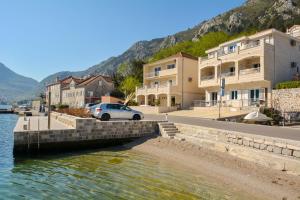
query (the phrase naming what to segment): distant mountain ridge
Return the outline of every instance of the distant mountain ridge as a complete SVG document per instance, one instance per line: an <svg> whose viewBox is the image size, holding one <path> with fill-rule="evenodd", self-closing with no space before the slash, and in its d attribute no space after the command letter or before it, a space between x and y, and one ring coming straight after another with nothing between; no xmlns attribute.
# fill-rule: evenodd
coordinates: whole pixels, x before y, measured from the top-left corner
<svg viewBox="0 0 300 200"><path fill-rule="evenodd" d="M243 5L201 23L192 28L163 38L159 38L148 41L141 41L137 42L121 55L110 58L83 71L77 72L59 72L49 76L40 82L36 93L39 93L45 85L54 81L56 77L63 78L70 75L81 76L92 74L109 74L116 70L119 65L132 59L148 59L160 50L164 48L172 46L179 42L190 40L196 40L203 35L212 31L223 31L230 34L235 34L254 27L259 30L271 28L275 28L283 31L294 24L300 24L300 0L247 0Z"/></svg>
<svg viewBox="0 0 300 200"><path fill-rule="evenodd" d="M4 64L0 63L0 102L9 102L15 100L19 100L32 98L34 93L36 90L39 83L35 80L34 79L25 77L14 72L4 65Z"/></svg>

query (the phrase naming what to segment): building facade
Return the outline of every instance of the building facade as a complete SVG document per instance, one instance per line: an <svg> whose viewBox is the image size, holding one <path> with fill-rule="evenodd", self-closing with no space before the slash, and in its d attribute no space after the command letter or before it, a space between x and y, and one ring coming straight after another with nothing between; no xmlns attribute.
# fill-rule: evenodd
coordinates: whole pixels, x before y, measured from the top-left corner
<svg viewBox="0 0 300 200"><path fill-rule="evenodd" d="M166 107L176 107L187 108L191 106L193 100L198 99L202 96L197 85L197 79L198 59L192 56L185 53L179 53L172 56L155 62L144 65L143 70L143 86L139 88L136 88L136 101L141 105L148 105Z"/></svg>
<svg viewBox="0 0 300 200"><path fill-rule="evenodd" d="M96 101L101 100L101 96L109 94L113 91L114 87L113 83L110 77L99 75L97 76L92 76L85 78L78 78L70 76L62 80L58 80L54 83L47 86L46 97L47 103L49 98L49 91L51 91L51 105L56 105L61 104L68 105L72 108L83 108L86 103L93 103Z"/></svg>
<svg viewBox="0 0 300 200"><path fill-rule="evenodd" d="M273 87L279 82L291 80L296 73L299 72L300 62L300 41L298 33L300 30L300 26L294 26L285 33L272 29L263 31L250 36L243 37L221 44L217 47L207 51L208 56L203 58L199 58L198 69L198 86L205 91L205 101L200 103L202 107L213 106L217 106L221 99L223 106L235 107L256 106L259 104L271 105L271 95ZM222 81L225 85L225 89L221 90Z"/></svg>
<svg viewBox="0 0 300 200"><path fill-rule="evenodd" d="M62 104L65 104L72 108L82 108L88 103L93 103L97 101L101 102L101 97L107 95L108 95L114 90L114 86L112 81L111 78L104 76L99 75L97 76L93 76L88 78L77 84L77 83L73 81L66 87L62 89Z"/></svg>

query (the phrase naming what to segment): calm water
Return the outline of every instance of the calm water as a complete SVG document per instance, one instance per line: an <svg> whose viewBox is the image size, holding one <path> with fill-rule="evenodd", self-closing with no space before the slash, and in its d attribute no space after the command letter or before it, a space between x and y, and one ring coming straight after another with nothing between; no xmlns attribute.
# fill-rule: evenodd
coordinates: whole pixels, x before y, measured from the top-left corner
<svg viewBox="0 0 300 200"><path fill-rule="evenodd" d="M70 153L62 155L45 156L37 158L19 158L14 161L12 152L13 144L12 131L18 116L13 115L0 115L0 199L125 199L210 199L246 199L247 197L235 194L206 181L200 177L196 177L190 172L175 169L163 161L154 159L151 157L131 150L121 151L100 151Z"/></svg>

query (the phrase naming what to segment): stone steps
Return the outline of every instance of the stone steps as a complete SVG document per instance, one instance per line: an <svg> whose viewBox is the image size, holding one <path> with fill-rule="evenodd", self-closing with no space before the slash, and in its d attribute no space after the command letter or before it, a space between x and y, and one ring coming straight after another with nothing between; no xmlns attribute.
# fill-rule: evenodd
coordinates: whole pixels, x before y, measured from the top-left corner
<svg viewBox="0 0 300 200"><path fill-rule="evenodd" d="M170 138L172 139L176 137L176 134L179 134L180 132L176 126L175 127L174 123L166 122L162 123L159 123L159 126L160 132L163 137Z"/></svg>

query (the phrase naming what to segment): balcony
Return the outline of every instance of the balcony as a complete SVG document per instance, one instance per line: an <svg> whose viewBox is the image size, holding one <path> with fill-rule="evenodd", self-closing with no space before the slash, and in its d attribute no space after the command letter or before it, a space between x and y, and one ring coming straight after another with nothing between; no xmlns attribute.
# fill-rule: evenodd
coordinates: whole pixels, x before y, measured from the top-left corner
<svg viewBox="0 0 300 200"><path fill-rule="evenodd" d="M172 90L175 85L175 84L166 83L164 84L152 86L148 86L146 85L142 87L136 89L136 95L142 95L159 94L170 94Z"/></svg>
<svg viewBox="0 0 300 200"><path fill-rule="evenodd" d="M204 76L201 76L201 81L213 80L215 77L214 75L208 75Z"/></svg>
<svg viewBox="0 0 300 200"><path fill-rule="evenodd" d="M223 72L222 74L221 72L221 77L228 77L235 76L235 72Z"/></svg>
<svg viewBox="0 0 300 200"><path fill-rule="evenodd" d="M176 75L177 73L177 68L172 68L174 69L169 69L153 72L145 73L145 78L154 78L167 76Z"/></svg>
<svg viewBox="0 0 300 200"><path fill-rule="evenodd" d="M257 73L260 73L260 67L256 68L252 68L240 70L239 74L240 72L240 75L245 75Z"/></svg>

